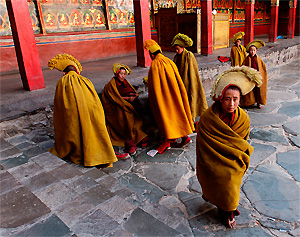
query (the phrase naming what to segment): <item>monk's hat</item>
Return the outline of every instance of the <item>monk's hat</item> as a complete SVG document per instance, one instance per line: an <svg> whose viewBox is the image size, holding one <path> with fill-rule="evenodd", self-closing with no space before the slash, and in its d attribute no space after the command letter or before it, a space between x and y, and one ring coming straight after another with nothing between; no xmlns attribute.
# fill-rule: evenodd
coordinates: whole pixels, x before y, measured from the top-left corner
<svg viewBox="0 0 300 237"><path fill-rule="evenodd" d="M248 94L255 86L260 87L262 84L262 78L260 72L252 68L245 66L236 66L224 72L218 76L214 82L211 93L211 98L215 101L221 101L227 88L230 86L234 86L238 87L241 91L241 94L244 95Z"/></svg>
<svg viewBox="0 0 300 237"><path fill-rule="evenodd" d="M178 45L182 47L189 47L193 45L193 40L191 38L184 34L178 33L173 39L171 43L172 47L175 47L173 46Z"/></svg>
<svg viewBox="0 0 300 237"><path fill-rule="evenodd" d="M237 40L239 40L240 38L240 41L245 34L245 33L241 31L235 34L234 35L232 39L232 42L235 44Z"/></svg>
<svg viewBox="0 0 300 237"><path fill-rule="evenodd" d="M147 50L151 52L149 53L153 53L159 50L161 51L161 47L159 46L157 42L151 39L150 40L146 40L144 43L143 47Z"/></svg>
<svg viewBox="0 0 300 237"><path fill-rule="evenodd" d="M123 68L124 68L128 75L132 74L131 73L131 70L127 65L118 63L114 63L116 64L113 64L113 69L112 67L114 74L120 73L119 72L122 67Z"/></svg>
<svg viewBox="0 0 300 237"><path fill-rule="evenodd" d="M78 60L71 55L65 53L63 54L58 54L48 62L48 66L51 70L54 68L55 68L60 71L64 71L64 70L66 67L71 65L75 67L79 75L82 70L82 67Z"/></svg>
<svg viewBox="0 0 300 237"><path fill-rule="evenodd" d="M265 42L261 40L255 40L249 43L248 44L246 47L246 51L249 51L250 47L253 46L255 46L258 50L260 47L264 47L265 46Z"/></svg>

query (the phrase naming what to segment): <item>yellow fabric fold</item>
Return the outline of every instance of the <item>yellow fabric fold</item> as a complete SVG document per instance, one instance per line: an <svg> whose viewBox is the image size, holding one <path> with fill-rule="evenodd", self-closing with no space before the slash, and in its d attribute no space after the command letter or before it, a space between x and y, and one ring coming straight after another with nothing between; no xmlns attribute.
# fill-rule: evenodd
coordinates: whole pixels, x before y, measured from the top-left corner
<svg viewBox="0 0 300 237"><path fill-rule="evenodd" d="M181 55L175 54L174 61L178 68L181 77L185 86L187 93L192 116L193 120L197 117L203 114L204 111L208 108L205 94L199 73L198 66L197 62L193 53L189 51L184 48L184 49Z"/></svg>
<svg viewBox="0 0 300 237"><path fill-rule="evenodd" d="M231 66L242 66L242 65L244 61L247 56L246 48L242 45L239 46L241 47L237 47L235 44L231 49L230 57L231 59Z"/></svg>
<svg viewBox="0 0 300 237"><path fill-rule="evenodd" d="M168 139L174 139L185 136L192 133L194 127L186 90L179 73L177 67L173 61L161 54L157 54L151 65L148 76L148 94L150 106L157 125L162 135Z"/></svg>
<svg viewBox="0 0 300 237"><path fill-rule="evenodd" d="M240 187L242 178L249 166L250 158L253 148L247 141L250 129L250 120L248 114L242 109L238 107L235 112L235 116L232 126L230 127L219 118L219 105L215 102L209 107L201 117L197 129L196 153L197 155L197 177L201 185L204 197L209 201L226 211L234 211L238 205L239 201Z"/></svg>
<svg viewBox="0 0 300 237"><path fill-rule="evenodd" d="M262 84L259 88L255 86L253 90L247 94L241 97L241 101L240 102L241 106L248 106L252 105L256 103L264 105L268 104L267 103L267 70L265 64L258 55L256 55L258 70L260 73L262 77ZM251 67L251 57L249 56L248 55L244 61L243 65L250 67Z"/></svg>
<svg viewBox="0 0 300 237"><path fill-rule="evenodd" d="M143 127L143 121L141 117L135 110L133 106L127 101L122 98L117 88L116 83L116 79L112 78L105 86L102 93L102 101L105 113L107 124L106 122L108 132L110 136L113 145L118 146L124 146L124 142L127 140L132 140L136 144L137 144L148 135L142 131ZM137 92L130 83L128 83L135 92Z"/></svg>
<svg viewBox="0 0 300 237"><path fill-rule="evenodd" d="M72 161L77 164L81 163L85 166L95 166L101 164L111 164L117 161L105 124L105 118L102 105L91 81L85 77L78 75L75 71L70 71L58 81L55 94L54 103L54 113L53 117L55 136L55 144L53 148L48 150L58 157L65 159L69 158Z"/></svg>

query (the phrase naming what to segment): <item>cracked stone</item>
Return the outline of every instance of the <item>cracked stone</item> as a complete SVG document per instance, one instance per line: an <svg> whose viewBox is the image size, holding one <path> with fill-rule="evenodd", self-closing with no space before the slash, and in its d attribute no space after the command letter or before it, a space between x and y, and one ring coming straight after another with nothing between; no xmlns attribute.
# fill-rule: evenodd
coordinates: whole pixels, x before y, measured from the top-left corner
<svg viewBox="0 0 300 237"><path fill-rule="evenodd" d="M282 103L282 107L278 110L278 114L279 113L285 114L291 117L295 117L300 115L300 102L298 101L293 101L295 102L290 102Z"/></svg>
<svg viewBox="0 0 300 237"><path fill-rule="evenodd" d="M290 151L282 153L277 153L277 163L281 166L288 171L288 173L292 175L299 183L300 181L300 158L300 150L293 150L295 151Z"/></svg>
<svg viewBox="0 0 300 237"><path fill-rule="evenodd" d="M298 119L299 120L290 121L292 122L287 122L284 124L283 125L284 130L288 133L295 135L300 135L300 120Z"/></svg>
<svg viewBox="0 0 300 237"><path fill-rule="evenodd" d="M282 143L286 145L290 145L289 144L283 135L279 135L276 131L272 130L268 131L261 130L263 129L253 128L250 133L250 138L252 139L256 139L271 142L275 142Z"/></svg>

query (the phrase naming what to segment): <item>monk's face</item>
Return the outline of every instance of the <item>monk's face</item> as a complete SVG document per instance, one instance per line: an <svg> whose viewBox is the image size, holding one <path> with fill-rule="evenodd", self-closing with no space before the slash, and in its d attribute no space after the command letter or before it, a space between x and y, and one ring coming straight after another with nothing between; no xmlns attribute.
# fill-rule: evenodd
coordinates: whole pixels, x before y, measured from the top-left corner
<svg viewBox="0 0 300 237"><path fill-rule="evenodd" d="M124 81L126 78L126 73L127 75L126 70L122 69L120 69L120 72L118 74L118 78L120 81Z"/></svg>
<svg viewBox="0 0 300 237"><path fill-rule="evenodd" d="M252 57L256 55L257 49L255 46L251 46L249 49L249 55Z"/></svg>
<svg viewBox="0 0 300 237"><path fill-rule="evenodd" d="M222 107L222 111L225 113L233 113L237 108L239 104L240 98L240 92L238 90L228 89L225 93L223 99L223 101L221 103Z"/></svg>
<svg viewBox="0 0 300 237"><path fill-rule="evenodd" d="M181 54L183 52L184 48L185 47L181 47L177 45L175 45L175 50L177 54Z"/></svg>
<svg viewBox="0 0 300 237"><path fill-rule="evenodd" d="M239 40L236 40L236 46L240 46L241 44L241 39L237 39Z"/></svg>

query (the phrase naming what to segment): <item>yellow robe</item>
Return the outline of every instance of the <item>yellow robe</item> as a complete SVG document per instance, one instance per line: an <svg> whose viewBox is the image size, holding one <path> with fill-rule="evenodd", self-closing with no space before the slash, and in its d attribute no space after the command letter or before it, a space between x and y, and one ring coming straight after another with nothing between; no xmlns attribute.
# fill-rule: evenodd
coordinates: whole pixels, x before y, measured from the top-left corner
<svg viewBox="0 0 300 237"><path fill-rule="evenodd" d="M85 166L94 166L102 164L111 164L117 161L105 124L105 118L103 108L98 95L91 81L73 71L70 71L57 82L54 101L54 114L53 118L55 135L55 144L53 148L48 150L55 155L66 160L68 158L76 164L81 163Z"/></svg>
<svg viewBox="0 0 300 237"><path fill-rule="evenodd" d="M124 142L127 140L132 140L137 145L141 140L147 136L142 130L143 126L143 121L141 117L135 110L133 106L127 101L122 98L117 88L115 78L112 78L108 84L106 84L102 93L102 101L105 113L107 123L107 127L110 137L114 146L124 146ZM135 92L137 91L128 83Z"/></svg>
<svg viewBox="0 0 300 237"><path fill-rule="evenodd" d="M252 105L256 103L264 105L268 104L267 103L267 70L265 64L258 55L256 55L258 70L260 73L262 77L262 84L259 88L255 86L253 90L247 94L241 97L240 105L243 106L248 106ZM243 65L250 67L251 67L251 59L248 55L244 61Z"/></svg>
<svg viewBox="0 0 300 237"><path fill-rule="evenodd" d="M197 117L203 114L204 111L208 108L205 94L200 77L197 62L193 53L189 51L188 52L185 48L181 55L175 54L174 61L178 68L181 77L185 86L187 93L193 120Z"/></svg>
<svg viewBox="0 0 300 237"><path fill-rule="evenodd" d="M196 171L197 177L201 185L204 197L209 201L225 211L235 211L239 202L240 187L242 178L249 166L250 158L253 148L247 141L250 127L250 120L248 114L242 109L238 107L235 112L235 116L231 128L219 118L219 111L220 107L216 102L209 107L201 117L197 130L196 152L197 156L197 167Z"/></svg>
<svg viewBox="0 0 300 237"><path fill-rule="evenodd" d="M235 44L231 49L230 57L231 59L231 66L242 66L244 60L247 56L246 48L242 45L239 46L241 47L237 47Z"/></svg>
<svg viewBox="0 0 300 237"><path fill-rule="evenodd" d="M157 54L151 65L148 76L148 94L150 106L157 125L162 135L167 139L176 139L191 134L194 129L194 127L186 90L179 73L177 67L173 61L161 54Z"/></svg>

